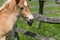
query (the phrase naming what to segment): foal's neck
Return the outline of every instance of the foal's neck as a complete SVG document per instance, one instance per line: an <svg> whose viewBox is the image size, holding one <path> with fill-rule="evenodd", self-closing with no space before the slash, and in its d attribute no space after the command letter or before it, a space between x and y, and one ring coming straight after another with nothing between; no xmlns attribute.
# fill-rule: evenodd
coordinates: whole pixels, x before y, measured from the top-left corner
<svg viewBox="0 0 60 40"><path fill-rule="evenodd" d="M18 10L16 10L16 6L14 2L12 0L12 3L9 3L6 7L1 10L0 11L0 36L1 38L3 34L4 35L7 36L4 34L10 33L8 32L12 31L13 28L15 23L17 20L17 14L19 13L15 12Z"/></svg>
<svg viewBox="0 0 60 40"><path fill-rule="evenodd" d="M14 2L10 3L10 4L6 6L6 8L1 11L0 12L0 25L2 28L6 28L3 30L7 30L10 29L11 31L14 25L17 20L17 17L18 13L16 11L16 6Z"/></svg>

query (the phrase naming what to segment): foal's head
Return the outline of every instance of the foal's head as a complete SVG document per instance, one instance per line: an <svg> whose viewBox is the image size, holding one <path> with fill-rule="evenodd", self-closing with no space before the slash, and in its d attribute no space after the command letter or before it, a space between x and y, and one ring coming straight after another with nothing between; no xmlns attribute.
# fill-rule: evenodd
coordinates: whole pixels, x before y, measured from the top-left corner
<svg viewBox="0 0 60 40"><path fill-rule="evenodd" d="M19 10L19 14L27 21L30 26L31 26L34 18L32 14L30 13L29 6L26 0L16 0L16 3Z"/></svg>

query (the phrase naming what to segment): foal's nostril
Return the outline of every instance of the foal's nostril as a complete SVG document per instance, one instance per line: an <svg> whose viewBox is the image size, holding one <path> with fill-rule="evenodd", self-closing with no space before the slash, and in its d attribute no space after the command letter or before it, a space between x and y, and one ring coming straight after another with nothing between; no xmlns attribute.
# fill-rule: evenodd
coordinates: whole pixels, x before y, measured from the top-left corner
<svg viewBox="0 0 60 40"><path fill-rule="evenodd" d="M19 9L23 10L25 8L22 7Z"/></svg>
<svg viewBox="0 0 60 40"><path fill-rule="evenodd" d="M33 22L33 19L28 20L31 22Z"/></svg>

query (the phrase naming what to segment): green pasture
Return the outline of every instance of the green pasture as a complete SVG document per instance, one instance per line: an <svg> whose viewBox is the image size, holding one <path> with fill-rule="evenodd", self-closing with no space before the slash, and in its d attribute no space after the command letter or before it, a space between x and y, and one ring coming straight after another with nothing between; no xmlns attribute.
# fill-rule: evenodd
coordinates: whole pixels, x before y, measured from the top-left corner
<svg viewBox="0 0 60 40"><path fill-rule="evenodd" d="M32 26L29 26L27 25L25 20L21 17L18 21L17 26L18 24L18 28L24 29L28 31L29 31L40 34L40 35L45 37L54 38L56 40L60 40L60 24L53 24L45 23L41 23L41 24L40 28L36 28L37 21L35 20ZM55 18L60 17L60 10L59 12L60 8L60 7L51 5L52 6L54 7L44 7L44 11L46 11L51 10L49 11L53 10L51 11L56 10L58 10L53 13L48 14L50 13L47 14L44 14L44 16L51 17L57 17ZM27 36L23 34L19 33L20 40L38 40L38 39L30 37L31 36ZM27 3L31 4L29 5L32 6L38 6L38 4L39 6L38 1L32 1ZM30 11L33 12L38 12L39 8L38 7L36 8L30 8ZM45 2L45 5L50 4L54 4L56 3L50 2ZM0 5L1 7L2 2L1 0Z"/></svg>

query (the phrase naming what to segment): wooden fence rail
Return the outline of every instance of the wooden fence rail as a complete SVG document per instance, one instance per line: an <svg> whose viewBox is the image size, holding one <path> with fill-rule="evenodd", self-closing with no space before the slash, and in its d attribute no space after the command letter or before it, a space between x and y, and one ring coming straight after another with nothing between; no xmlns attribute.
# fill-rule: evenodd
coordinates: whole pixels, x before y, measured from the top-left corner
<svg viewBox="0 0 60 40"><path fill-rule="evenodd" d="M23 29L16 28L16 32L21 33L23 34L31 37L36 38L39 40L54 40L56 39L45 37L44 37L36 33L31 32Z"/></svg>
<svg viewBox="0 0 60 40"><path fill-rule="evenodd" d="M16 32L19 33L21 33L25 35L30 36L34 38L37 38L39 40L54 40L56 39L45 37L44 37L36 33L25 30L24 29L16 28ZM51 18L40 15L38 14L40 13L31 13L34 15L35 19L35 20L43 22L52 23L57 24L55 23L60 24L60 18Z"/></svg>
<svg viewBox="0 0 60 40"><path fill-rule="evenodd" d="M46 17L38 13L32 13L37 20L43 22L49 23L60 24L60 17L56 18L50 17Z"/></svg>

